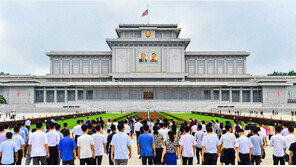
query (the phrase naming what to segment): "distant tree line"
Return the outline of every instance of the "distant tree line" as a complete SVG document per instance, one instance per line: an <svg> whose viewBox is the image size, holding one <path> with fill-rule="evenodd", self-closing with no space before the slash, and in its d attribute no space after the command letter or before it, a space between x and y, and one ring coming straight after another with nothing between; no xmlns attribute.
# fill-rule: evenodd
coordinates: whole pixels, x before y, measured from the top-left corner
<svg viewBox="0 0 296 167"><path fill-rule="evenodd" d="M293 70L292 70L288 72L281 72L275 71L271 74L268 74L268 76L296 76L296 72Z"/></svg>
<svg viewBox="0 0 296 167"><path fill-rule="evenodd" d="M1 75L9 75L9 73L5 73L1 71L0 74Z"/></svg>

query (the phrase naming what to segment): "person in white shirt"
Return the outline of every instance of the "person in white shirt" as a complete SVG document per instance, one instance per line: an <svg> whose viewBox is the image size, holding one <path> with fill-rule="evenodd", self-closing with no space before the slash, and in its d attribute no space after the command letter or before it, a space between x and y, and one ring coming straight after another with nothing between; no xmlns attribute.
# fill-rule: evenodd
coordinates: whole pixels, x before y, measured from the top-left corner
<svg viewBox="0 0 296 167"><path fill-rule="evenodd" d="M47 160L47 164L50 165L58 165L58 159L59 157L58 148L57 148L60 138L59 134L55 131L55 123L50 123L50 131L47 133L46 133L48 144L50 157Z"/></svg>
<svg viewBox="0 0 296 167"><path fill-rule="evenodd" d="M248 125L245 126L244 135L247 136L248 136L249 133L251 133L250 126Z"/></svg>
<svg viewBox="0 0 296 167"><path fill-rule="evenodd" d="M289 131L287 127L283 124L282 126L283 130L282 129L281 135L285 137L286 136L289 134Z"/></svg>
<svg viewBox="0 0 296 167"><path fill-rule="evenodd" d="M220 153L220 151L219 147L221 143L220 143L219 139L216 134L213 134L213 129L211 126L213 125L208 125L206 129L207 129L207 136L205 136L202 140L202 159L203 165L217 165L217 159Z"/></svg>
<svg viewBox="0 0 296 167"><path fill-rule="evenodd" d="M73 127L72 132L72 137L76 136L75 137L75 141L77 144L77 141L78 137L82 135L83 133L82 129L81 128L82 121L81 120L77 120L77 125Z"/></svg>
<svg viewBox="0 0 296 167"><path fill-rule="evenodd" d="M129 121L125 120L124 129L125 127L125 132L129 137L131 133L131 129L129 125L128 126L128 122Z"/></svg>
<svg viewBox="0 0 296 167"><path fill-rule="evenodd" d="M180 145L180 150L182 150L182 153L180 154L180 158L182 158L183 162L182 164L185 165L193 165L193 158L195 155L195 148L197 143L196 142L195 137L188 133L190 132L190 126L185 126L184 131L185 129L185 134L181 136L179 143Z"/></svg>
<svg viewBox="0 0 296 167"><path fill-rule="evenodd" d="M155 124L154 123L152 119L150 119L149 129L152 134L153 132L153 128Z"/></svg>
<svg viewBox="0 0 296 167"><path fill-rule="evenodd" d="M29 118L25 121L25 125L28 130L29 132L30 130L30 128L31 122Z"/></svg>
<svg viewBox="0 0 296 167"><path fill-rule="evenodd" d="M83 124L81 127L81 128L83 132L83 136L82 134L79 138L78 136L77 148L78 146L78 158L80 161L80 165L86 165L84 164L91 165L93 164L93 160L95 157L94 142L92 136L87 134L88 133L88 129L87 125Z"/></svg>
<svg viewBox="0 0 296 167"><path fill-rule="evenodd" d="M235 165L235 150L236 138L234 134L232 133L231 132L232 128L231 125L227 125L229 124L225 125L226 134L223 134L220 139L221 146L220 147L220 152L224 151L223 152L225 165Z"/></svg>
<svg viewBox="0 0 296 167"><path fill-rule="evenodd" d="M134 133L136 134L137 140L140 134L140 130L143 125L141 124L143 123L140 123L139 119L136 119L137 122L135 123L134 128Z"/></svg>
<svg viewBox="0 0 296 167"><path fill-rule="evenodd" d="M49 153L47 137L45 133L43 132L42 131L42 123L40 122L39 121L36 125L37 131L31 134L29 140L28 145L29 143L29 154L32 159L33 157L33 165L40 165L41 162L41 165L46 165L46 158L49 158Z"/></svg>
<svg viewBox="0 0 296 167"><path fill-rule="evenodd" d="M202 121L202 131L205 133L206 132L206 128L205 121Z"/></svg>
<svg viewBox="0 0 296 167"><path fill-rule="evenodd" d="M196 148L197 164L200 164L200 155L202 151L202 138L204 133L201 131L202 127L199 123L197 130L196 134L195 132L196 143L197 141Z"/></svg>
<svg viewBox="0 0 296 167"><path fill-rule="evenodd" d="M220 124L218 120L216 120L215 129L215 133L217 133L217 131L220 127Z"/></svg>
<svg viewBox="0 0 296 167"><path fill-rule="evenodd" d="M289 134L286 136L285 137L287 141L287 147L288 149L286 149L286 157L289 157L289 150L291 144L295 142L296 142L296 139L294 133L294 127L289 127L288 130L289 130Z"/></svg>
<svg viewBox="0 0 296 167"><path fill-rule="evenodd" d="M251 161L251 156L253 145L250 139L248 138L244 135L244 130L239 128L238 133L240 137L237 139L236 140L236 151L238 163L238 165L249 165L251 164L250 159Z"/></svg>
<svg viewBox="0 0 296 167"><path fill-rule="evenodd" d="M270 146L274 147L273 148L273 165L278 165L279 161L280 163L280 165L285 165L285 154L287 147L287 141L285 137L281 135L282 127L278 126L275 127L276 135L272 136L270 142Z"/></svg>
<svg viewBox="0 0 296 167"><path fill-rule="evenodd" d="M194 137L195 135L195 134L197 131L197 126L196 122L193 122L193 126L191 128L191 133Z"/></svg>
<svg viewBox="0 0 296 167"><path fill-rule="evenodd" d="M93 165L101 165L103 154L106 153L106 143L107 141L104 135L100 133L101 129L101 126L95 126L95 129L96 133L92 135L93 140L94 144L95 156L95 160Z"/></svg>
<svg viewBox="0 0 296 167"><path fill-rule="evenodd" d="M169 129L166 127L168 127L168 123L161 123L159 124L160 128L158 131L160 135L161 134L163 138L164 141L167 141L169 137L168 136Z"/></svg>

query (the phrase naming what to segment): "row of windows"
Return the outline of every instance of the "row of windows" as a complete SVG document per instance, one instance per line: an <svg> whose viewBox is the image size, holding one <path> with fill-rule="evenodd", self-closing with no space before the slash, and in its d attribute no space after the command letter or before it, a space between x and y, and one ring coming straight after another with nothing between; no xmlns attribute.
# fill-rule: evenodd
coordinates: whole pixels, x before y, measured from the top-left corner
<svg viewBox="0 0 296 167"><path fill-rule="evenodd" d="M203 60L199 60L195 59L197 60L187 60L187 70L186 68L187 73L192 74L244 74L244 60L206 60L208 61ZM236 69L235 67L236 65Z"/></svg>

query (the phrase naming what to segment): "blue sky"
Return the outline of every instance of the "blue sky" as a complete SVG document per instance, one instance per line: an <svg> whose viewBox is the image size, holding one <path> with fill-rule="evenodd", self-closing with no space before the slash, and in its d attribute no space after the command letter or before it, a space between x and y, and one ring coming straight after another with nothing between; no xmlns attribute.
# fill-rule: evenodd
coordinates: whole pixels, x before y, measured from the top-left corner
<svg viewBox="0 0 296 167"><path fill-rule="evenodd" d="M296 2L215 2L155 2L134 1L72 2L53 2L0 2L0 70L12 74L30 74L43 75L49 72L49 60L44 52L51 51L104 51L109 50L104 38L116 38L115 28L121 23L146 23L146 18L141 18L141 13L145 11L146 5L150 4L150 23L177 23L182 29L180 36L184 38L192 38L187 50L193 51L247 51L252 53L247 59L247 72L253 75L263 75L277 71L284 71L295 70L296 62Z"/></svg>

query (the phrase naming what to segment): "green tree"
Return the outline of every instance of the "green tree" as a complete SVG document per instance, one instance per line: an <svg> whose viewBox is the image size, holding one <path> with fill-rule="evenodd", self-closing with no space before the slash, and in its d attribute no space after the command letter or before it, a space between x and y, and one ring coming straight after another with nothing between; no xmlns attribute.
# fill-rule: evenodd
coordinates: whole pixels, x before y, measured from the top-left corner
<svg viewBox="0 0 296 167"><path fill-rule="evenodd" d="M296 72L293 70L292 70L288 72L281 72L275 71L271 74L268 74L268 76L296 76Z"/></svg>
<svg viewBox="0 0 296 167"><path fill-rule="evenodd" d="M7 104L7 102L4 96L2 95L0 95L0 104Z"/></svg>

